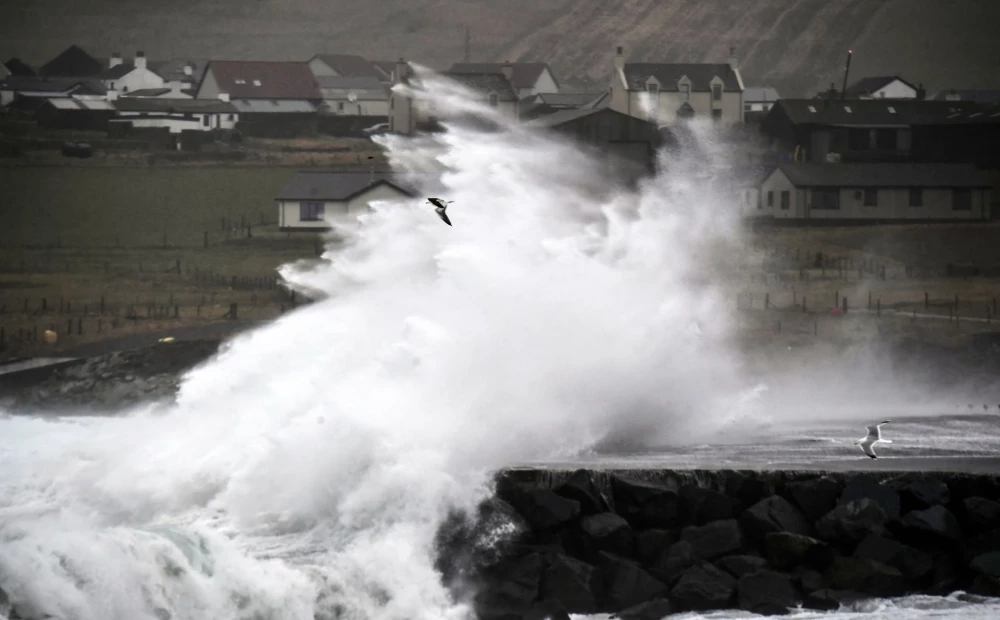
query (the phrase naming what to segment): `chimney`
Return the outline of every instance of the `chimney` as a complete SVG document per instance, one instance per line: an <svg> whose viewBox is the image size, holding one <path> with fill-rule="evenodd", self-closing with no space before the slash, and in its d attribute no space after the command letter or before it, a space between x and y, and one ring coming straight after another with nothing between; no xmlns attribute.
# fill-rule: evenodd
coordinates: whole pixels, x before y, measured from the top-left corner
<svg viewBox="0 0 1000 620"><path fill-rule="evenodd" d="M509 82L511 82L513 78L513 67L512 63L507 59L502 66L501 70L505 78Z"/></svg>
<svg viewBox="0 0 1000 620"><path fill-rule="evenodd" d="M619 71L624 69L625 60L622 46L616 46L616 53L614 59L614 68Z"/></svg>
<svg viewBox="0 0 1000 620"><path fill-rule="evenodd" d="M194 63L190 62L186 62L184 68L184 74L187 76L191 76L193 75L194 67Z"/></svg>
<svg viewBox="0 0 1000 620"><path fill-rule="evenodd" d="M225 102L229 102L230 101L230 97L229 93L221 92L218 95L218 99L221 101Z"/></svg>
<svg viewBox="0 0 1000 620"><path fill-rule="evenodd" d="M134 64L135 68L142 69L146 69L146 59L143 51L137 51L135 55Z"/></svg>
<svg viewBox="0 0 1000 620"><path fill-rule="evenodd" d="M739 70L739 65L735 47L729 47L729 56L728 63L731 68L734 72Z"/></svg>
<svg viewBox="0 0 1000 620"><path fill-rule="evenodd" d="M404 83L408 75L408 66L405 61L401 56L396 63L393 75L393 80L395 84Z"/></svg>
<svg viewBox="0 0 1000 620"><path fill-rule="evenodd" d="M926 99L926 91L921 81L918 85L916 92L916 100L922 100Z"/></svg>
<svg viewBox="0 0 1000 620"><path fill-rule="evenodd" d="M112 68L121 64L122 64L122 58L120 52L113 52L110 57L109 68Z"/></svg>

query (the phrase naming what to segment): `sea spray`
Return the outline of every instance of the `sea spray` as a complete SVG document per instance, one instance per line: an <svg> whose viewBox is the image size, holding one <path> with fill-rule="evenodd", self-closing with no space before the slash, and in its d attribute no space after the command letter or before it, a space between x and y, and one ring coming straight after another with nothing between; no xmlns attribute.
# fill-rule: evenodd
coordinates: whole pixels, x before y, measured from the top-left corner
<svg viewBox="0 0 1000 620"><path fill-rule="evenodd" d="M739 229L720 183L684 171L712 168L710 160L688 164L676 155L662 157L663 173L633 191L600 182L602 166L568 141L512 124L459 86L421 69L409 92L419 103L432 104L449 131L413 140L393 135L384 139L391 162L414 184L455 202L448 208L454 227L444 226L423 199L377 202L329 248L319 266L289 265L280 271L293 288L324 292L324 297L236 340L185 377L176 403L165 410L147 407L118 418L85 418L65 422L23 417L0 420L0 585L20 612L63 618L252 618L465 619L473 612L442 579L437 563L437 532L450 515L473 510L489 493L490 472L516 462L572 457L610 435L625 441L686 442L712 433L734 415L748 389L728 342L733 328L728 278L719 271ZM713 128L694 126L711 158L723 157L708 139ZM494 131L469 122L470 115L491 121ZM697 321L701 335L693 346L688 325Z"/></svg>

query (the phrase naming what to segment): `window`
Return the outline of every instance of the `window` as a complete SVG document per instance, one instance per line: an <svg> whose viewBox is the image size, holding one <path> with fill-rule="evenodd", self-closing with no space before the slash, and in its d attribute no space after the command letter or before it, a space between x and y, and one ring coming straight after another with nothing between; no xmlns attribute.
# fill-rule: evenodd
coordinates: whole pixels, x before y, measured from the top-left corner
<svg viewBox="0 0 1000 620"><path fill-rule="evenodd" d="M261 81L257 79L256 78L253 82L254 86L261 86Z"/></svg>
<svg viewBox="0 0 1000 620"><path fill-rule="evenodd" d="M817 111L815 107L811 105L810 105L808 106L807 106L810 113L816 113Z"/></svg>
<svg viewBox="0 0 1000 620"><path fill-rule="evenodd" d="M236 119L236 115L234 114L229 114L228 116L228 120L231 121L235 121Z"/></svg>
<svg viewBox="0 0 1000 620"><path fill-rule="evenodd" d="M718 84L712 84L712 95L713 101L722 101L722 85Z"/></svg>
<svg viewBox="0 0 1000 620"><path fill-rule="evenodd" d="M236 84L244 84L246 83L244 79L237 78L235 81Z"/></svg>
<svg viewBox="0 0 1000 620"><path fill-rule="evenodd" d="M113 82L109 82L108 87L108 89L112 89L111 90L115 89L115 83Z"/></svg>
<svg viewBox="0 0 1000 620"><path fill-rule="evenodd" d="M338 111L343 112L344 110L344 102L338 102Z"/></svg>
<svg viewBox="0 0 1000 620"><path fill-rule="evenodd" d="M863 202L864 206L877 206L877 189L865 189L864 191Z"/></svg>
<svg viewBox="0 0 1000 620"><path fill-rule="evenodd" d="M722 119L722 110L720 109L712 109L712 119L718 121Z"/></svg>
<svg viewBox="0 0 1000 620"><path fill-rule="evenodd" d="M922 188L910 188L909 193L909 206L914 207L919 207L923 206L923 192Z"/></svg>
<svg viewBox="0 0 1000 620"><path fill-rule="evenodd" d="M498 105L498 95L495 93L491 93L489 96L489 106L492 107L497 107Z"/></svg>
<svg viewBox="0 0 1000 620"><path fill-rule="evenodd" d="M774 205L774 191L772 190L768 190L767 195L767 206L769 207L773 207Z"/></svg>
<svg viewBox="0 0 1000 620"><path fill-rule="evenodd" d="M652 96L658 96L659 92L659 84L655 83L647 83L647 93Z"/></svg>
<svg viewBox="0 0 1000 620"><path fill-rule="evenodd" d="M324 216L324 203L320 202L300 202L300 221L321 221Z"/></svg>
<svg viewBox="0 0 1000 620"><path fill-rule="evenodd" d="M971 190L963 189L954 189L952 195L952 206L953 210L971 210L972 207L971 202Z"/></svg>
<svg viewBox="0 0 1000 620"><path fill-rule="evenodd" d="M813 197L811 208L819 210L836 210L840 209L840 189L821 189L812 191L812 199Z"/></svg>
<svg viewBox="0 0 1000 620"><path fill-rule="evenodd" d="M210 126L210 118L208 114L202 116L202 124L205 128Z"/></svg>
<svg viewBox="0 0 1000 620"><path fill-rule="evenodd" d="M682 97L684 101L690 100L690 83L681 83L680 86L680 90Z"/></svg>
<svg viewBox="0 0 1000 620"><path fill-rule="evenodd" d="M898 132L896 129L877 129L875 132L875 140L876 148L880 150L896 150L898 141L897 142Z"/></svg>
<svg viewBox="0 0 1000 620"><path fill-rule="evenodd" d="M748 103L745 103L744 106L744 110L748 112L751 111L752 111L752 104Z"/></svg>
<svg viewBox="0 0 1000 620"><path fill-rule="evenodd" d="M789 210L790 206L790 191L786 190L782 190L780 198L781 201L780 206L781 210Z"/></svg>

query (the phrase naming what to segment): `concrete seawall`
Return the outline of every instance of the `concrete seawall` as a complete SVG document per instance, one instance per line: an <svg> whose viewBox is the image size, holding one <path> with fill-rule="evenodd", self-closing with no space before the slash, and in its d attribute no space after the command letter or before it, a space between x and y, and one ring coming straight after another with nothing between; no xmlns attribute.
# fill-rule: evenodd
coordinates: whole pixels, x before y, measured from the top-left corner
<svg viewBox="0 0 1000 620"><path fill-rule="evenodd" d="M569 470L517 469L497 475L495 497L481 506L475 524L457 518L441 531L442 569L447 579L477 585L476 606L481 619L566 618L568 614L615 613L619 618L656 620L672 613L736 608L767 615L787 613L789 608L835 609L844 602L866 598L921 594L945 595L962 590L972 597L1000 597L1000 476L958 473L655 470ZM497 543L497 531L508 533Z"/></svg>

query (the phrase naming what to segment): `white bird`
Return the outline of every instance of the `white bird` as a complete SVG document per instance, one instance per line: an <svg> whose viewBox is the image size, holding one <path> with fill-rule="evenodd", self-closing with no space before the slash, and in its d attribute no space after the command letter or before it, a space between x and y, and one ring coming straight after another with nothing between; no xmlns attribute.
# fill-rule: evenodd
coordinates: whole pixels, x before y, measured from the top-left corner
<svg viewBox="0 0 1000 620"><path fill-rule="evenodd" d="M437 214L444 222L450 226L452 225L446 213L447 205L455 201L448 201L446 202L440 198L430 197L432 198L428 198L428 202L435 206L435 210Z"/></svg>
<svg viewBox="0 0 1000 620"><path fill-rule="evenodd" d="M874 446L879 443L892 444L891 440L882 439L880 427L890 422L887 420L878 424L866 426L867 436L855 441L855 445L860 445L865 454L873 459L878 458L874 452Z"/></svg>

